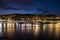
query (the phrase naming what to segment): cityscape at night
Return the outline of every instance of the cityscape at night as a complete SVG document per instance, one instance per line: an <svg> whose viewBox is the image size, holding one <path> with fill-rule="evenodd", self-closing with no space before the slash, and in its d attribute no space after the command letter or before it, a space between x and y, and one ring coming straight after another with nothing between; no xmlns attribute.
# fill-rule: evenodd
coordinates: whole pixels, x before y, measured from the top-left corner
<svg viewBox="0 0 60 40"><path fill-rule="evenodd" d="M60 0L0 0L0 40L60 40Z"/></svg>

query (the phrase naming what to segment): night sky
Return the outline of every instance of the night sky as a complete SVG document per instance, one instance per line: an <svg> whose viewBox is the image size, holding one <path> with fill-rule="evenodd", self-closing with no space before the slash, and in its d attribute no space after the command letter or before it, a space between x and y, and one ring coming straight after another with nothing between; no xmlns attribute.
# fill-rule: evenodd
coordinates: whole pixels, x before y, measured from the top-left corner
<svg viewBox="0 0 60 40"><path fill-rule="evenodd" d="M0 15L5 14L20 13L21 14L44 14L42 15L51 14L60 15L60 0L0 0Z"/></svg>

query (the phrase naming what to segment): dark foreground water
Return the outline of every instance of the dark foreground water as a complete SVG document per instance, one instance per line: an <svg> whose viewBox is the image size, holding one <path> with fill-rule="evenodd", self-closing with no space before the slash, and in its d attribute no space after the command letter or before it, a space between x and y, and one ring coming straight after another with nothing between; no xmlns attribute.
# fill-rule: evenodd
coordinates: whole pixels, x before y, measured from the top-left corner
<svg viewBox="0 0 60 40"><path fill-rule="evenodd" d="M23 24L25 23L19 24L21 23L1 23L0 21L0 40L60 40L60 23L52 24L51 22L51 24L37 23L33 24L29 23Z"/></svg>

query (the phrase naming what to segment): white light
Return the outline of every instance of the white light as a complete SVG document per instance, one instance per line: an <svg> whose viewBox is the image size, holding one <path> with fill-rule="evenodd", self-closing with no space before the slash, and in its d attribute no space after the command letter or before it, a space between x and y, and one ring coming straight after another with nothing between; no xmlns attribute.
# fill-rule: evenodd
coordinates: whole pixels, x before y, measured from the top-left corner
<svg viewBox="0 0 60 40"><path fill-rule="evenodd" d="M25 26L25 24L20 25L23 26Z"/></svg>
<svg viewBox="0 0 60 40"><path fill-rule="evenodd" d="M15 24L18 25L18 23Z"/></svg>
<svg viewBox="0 0 60 40"><path fill-rule="evenodd" d="M25 29L23 25L21 28L23 31Z"/></svg>
<svg viewBox="0 0 60 40"><path fill-rule="evenodd" d="M0 30L2 27L2 23L0 23Z"/></svg>
<svg viewBox="0 0 60 40"><path fill-rule="evenodd" d="M2 23L0 23L0 32L2 32Z"/></svg>

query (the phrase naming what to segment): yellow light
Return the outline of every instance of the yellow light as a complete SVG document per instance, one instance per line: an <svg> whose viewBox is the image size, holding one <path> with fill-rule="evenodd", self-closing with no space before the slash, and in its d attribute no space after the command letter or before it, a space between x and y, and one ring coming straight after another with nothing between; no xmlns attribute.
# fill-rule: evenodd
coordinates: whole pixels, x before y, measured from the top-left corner
<svg viewBox="0 0 60 40"><path fill-rule="evenodd" d="M58 23L54 25L56 26L54 27L60 27L60 23Z"/></svg>
<svg viewBox="0 0 60 40"><path fill-rule="evenodd" d="M40 31L40 27L39 26L35 26L33 30L34 31L34 35L37 36L38 35Z"/></svg>
<svg viewBox="0 0 60 40"><path fill-rule="evenodd" d="M38 27L40 25L37 24L34 26Z"/></svg>
<svg viewBox="0 0 60 40"><path fill-rule="evenodd" d="M6 23L4 23L4 29L6 27Z"/></svg>
<svg viewBox="0 0 60 40"><path fill-rule="evenodd" d="M31 28L31 24L26 24L26 26L30 26Z"/></svg>

